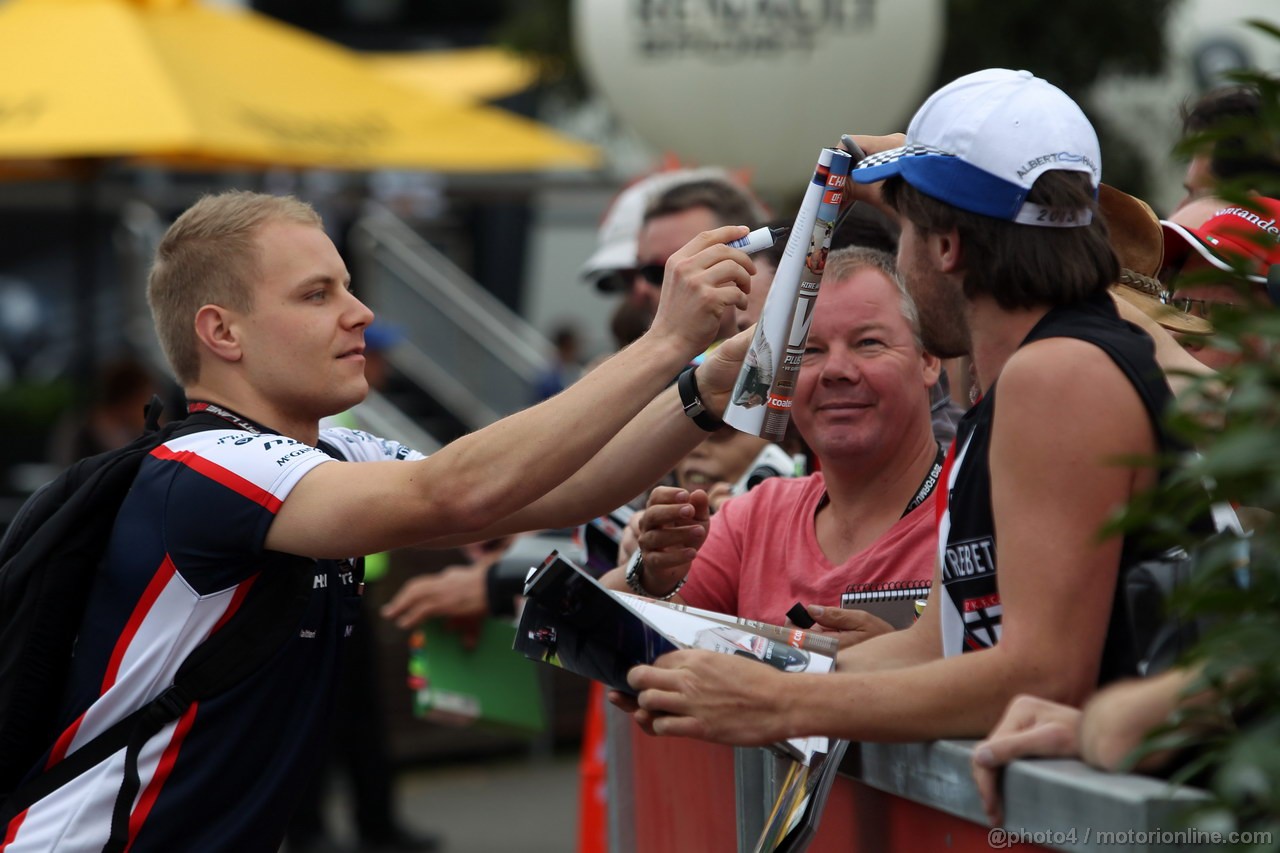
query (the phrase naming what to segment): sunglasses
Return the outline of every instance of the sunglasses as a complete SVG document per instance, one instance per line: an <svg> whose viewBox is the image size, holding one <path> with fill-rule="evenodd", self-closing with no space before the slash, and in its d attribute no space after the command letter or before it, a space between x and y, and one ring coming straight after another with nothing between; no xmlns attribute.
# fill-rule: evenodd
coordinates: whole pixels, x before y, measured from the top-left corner
<svg viewBox="0 0 1280 853"><path fill-rule="evenodd" d="M640 267L633 272L649 284L657 287L661 287L663 282L665 270L665 266L661 264L649 264Z"/></svg>
<svg viewBox="0 0 1280 853"><path fill-rule="evenodd" d="M1224 303L1201 299L1172 297L1167 299L1167 304L1184 313L1199 318L1208 319L1210 314L1214 307Z"/></svg>
<svg viewBox="0 0 1280 853"><path fill-rule="evenodd" d="M664 265L656 264L650 264L637 268L627 268L610 271L596 280L596 288L603 293L618 293L628 291L635 276L639 276L650 285L661 287L664 277L665 269Z"/></svg>

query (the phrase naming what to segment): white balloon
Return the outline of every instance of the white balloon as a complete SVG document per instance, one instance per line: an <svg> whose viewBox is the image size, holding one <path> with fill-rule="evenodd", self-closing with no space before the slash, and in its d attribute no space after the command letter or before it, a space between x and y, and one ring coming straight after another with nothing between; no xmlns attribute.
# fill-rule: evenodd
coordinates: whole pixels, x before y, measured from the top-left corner
<svg viewBox="0 0 1280 853"><path fill-rule="evenodd" d="M943 22L943 0L575 0L573 19L576 50L589 79L622 119L661 151L673 153L690 164L750 168L757 187L801 189L821 147L835 145L843 132L878 134L902 130L930 87L938 56Z"/></svg>
<svg viewBox="0 0 1280 853"><path fill-rule="evenodd" d="M1274 0L1192 0L1179 6L1170 17L1167 33L1169 52L1175 72L1188 74L1192 85L1199 91L1229 82L1225 73L1235 70L1260 70L1272 73L1280 70L1280 40L1248 25L1250 19L1268 20L1272 25L1280 25L1280 10Z"/></svg>

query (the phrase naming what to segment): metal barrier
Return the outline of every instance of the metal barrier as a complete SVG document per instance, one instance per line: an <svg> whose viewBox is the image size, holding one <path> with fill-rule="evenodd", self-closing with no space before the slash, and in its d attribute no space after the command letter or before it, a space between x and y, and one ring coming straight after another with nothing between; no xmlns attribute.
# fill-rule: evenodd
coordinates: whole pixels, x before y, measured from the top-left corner
<svg viewBox="0 0 1280 853"><path fill-rule="evenodd" d="M405 340L388 354L393 365L427 392L470 430L481 427L530 404L535 380L550 367L551 346L545 337L467 276L459 268L384 207L375 205L353 227L350 240L356 277L376 312L405 330Z"/></svg>
<svg viewBox="0 0 1280 853"><path fill-rule="evenodd" d="M1210 850L1210 832L1184 825L1183 814L1207 796L1201 791L1148 777L1098 772L1075 760L1016 761L1006 769L1003 787L1005 825L994 830L986 826L978 795L970 774L971 740L906 744L851 744L809 850L824 853L938 850L964 851L1015 850L1118 851ZM684 739L647 737L624 714L611 706L607 715L610 843L613 853L752 851L776 799L787 761L763 749L736 749Z"/></svg>

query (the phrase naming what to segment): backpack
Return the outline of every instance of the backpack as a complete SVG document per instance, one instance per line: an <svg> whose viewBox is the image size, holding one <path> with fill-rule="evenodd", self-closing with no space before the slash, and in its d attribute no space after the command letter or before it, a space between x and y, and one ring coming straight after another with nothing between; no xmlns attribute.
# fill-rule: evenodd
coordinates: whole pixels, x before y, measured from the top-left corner
<svg viewBox="0 0 1280 853"><path fill-rule="evenodd" d="M151 736L182 714L190 704L226 691L271 658L295 631L311 594L311 561L298 557L295 569L262 574L237 614L193 651L178 669L172 685L154 699L25 784L24 779L56 739L57 715L70 669L79 627L118 512L143 461L156 447L179 436L228 425L213 414L195 413L185 419L157 426L162 404L154 397L147 408L145 433L125 447L80 460L34 493L23 505L0 542L0 830L27 807L121 749L126 749L126 771L113 816L111 839L105 850L123 850L127 839L128 817L138 790L137 753Z"/></svg>

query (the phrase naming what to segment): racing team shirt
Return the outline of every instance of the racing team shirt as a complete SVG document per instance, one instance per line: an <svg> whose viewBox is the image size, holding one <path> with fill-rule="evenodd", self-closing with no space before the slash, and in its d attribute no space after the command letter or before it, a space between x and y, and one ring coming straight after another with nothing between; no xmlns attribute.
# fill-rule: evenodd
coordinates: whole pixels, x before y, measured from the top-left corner
<svg viewBox="0 0 1280 853"><path fill-rule="evenodd" d="M334 460L323 451L280 435L216 428L176 438L156 448L143 463L118 518L81 627L57 741L40 767L51 765L163 691L189 653L234 614L262 572L309 570L313 575L311 596L297 632L263 667L227 692L194 705L145 744L138 756L140 787L129 821L131 851L276 850L297 796L320 765L342 640L351 633L359 602L353 560L316 560L265 550L263 543L276 512L300 478L317 466ZM112 811L123 776L123 749L18 815L4 830L0 850L7 853L61 849L101 849L109 836ZM336 428L323 430L320 438L350 462L422 458L419 452L356 430Z"/></svg>

